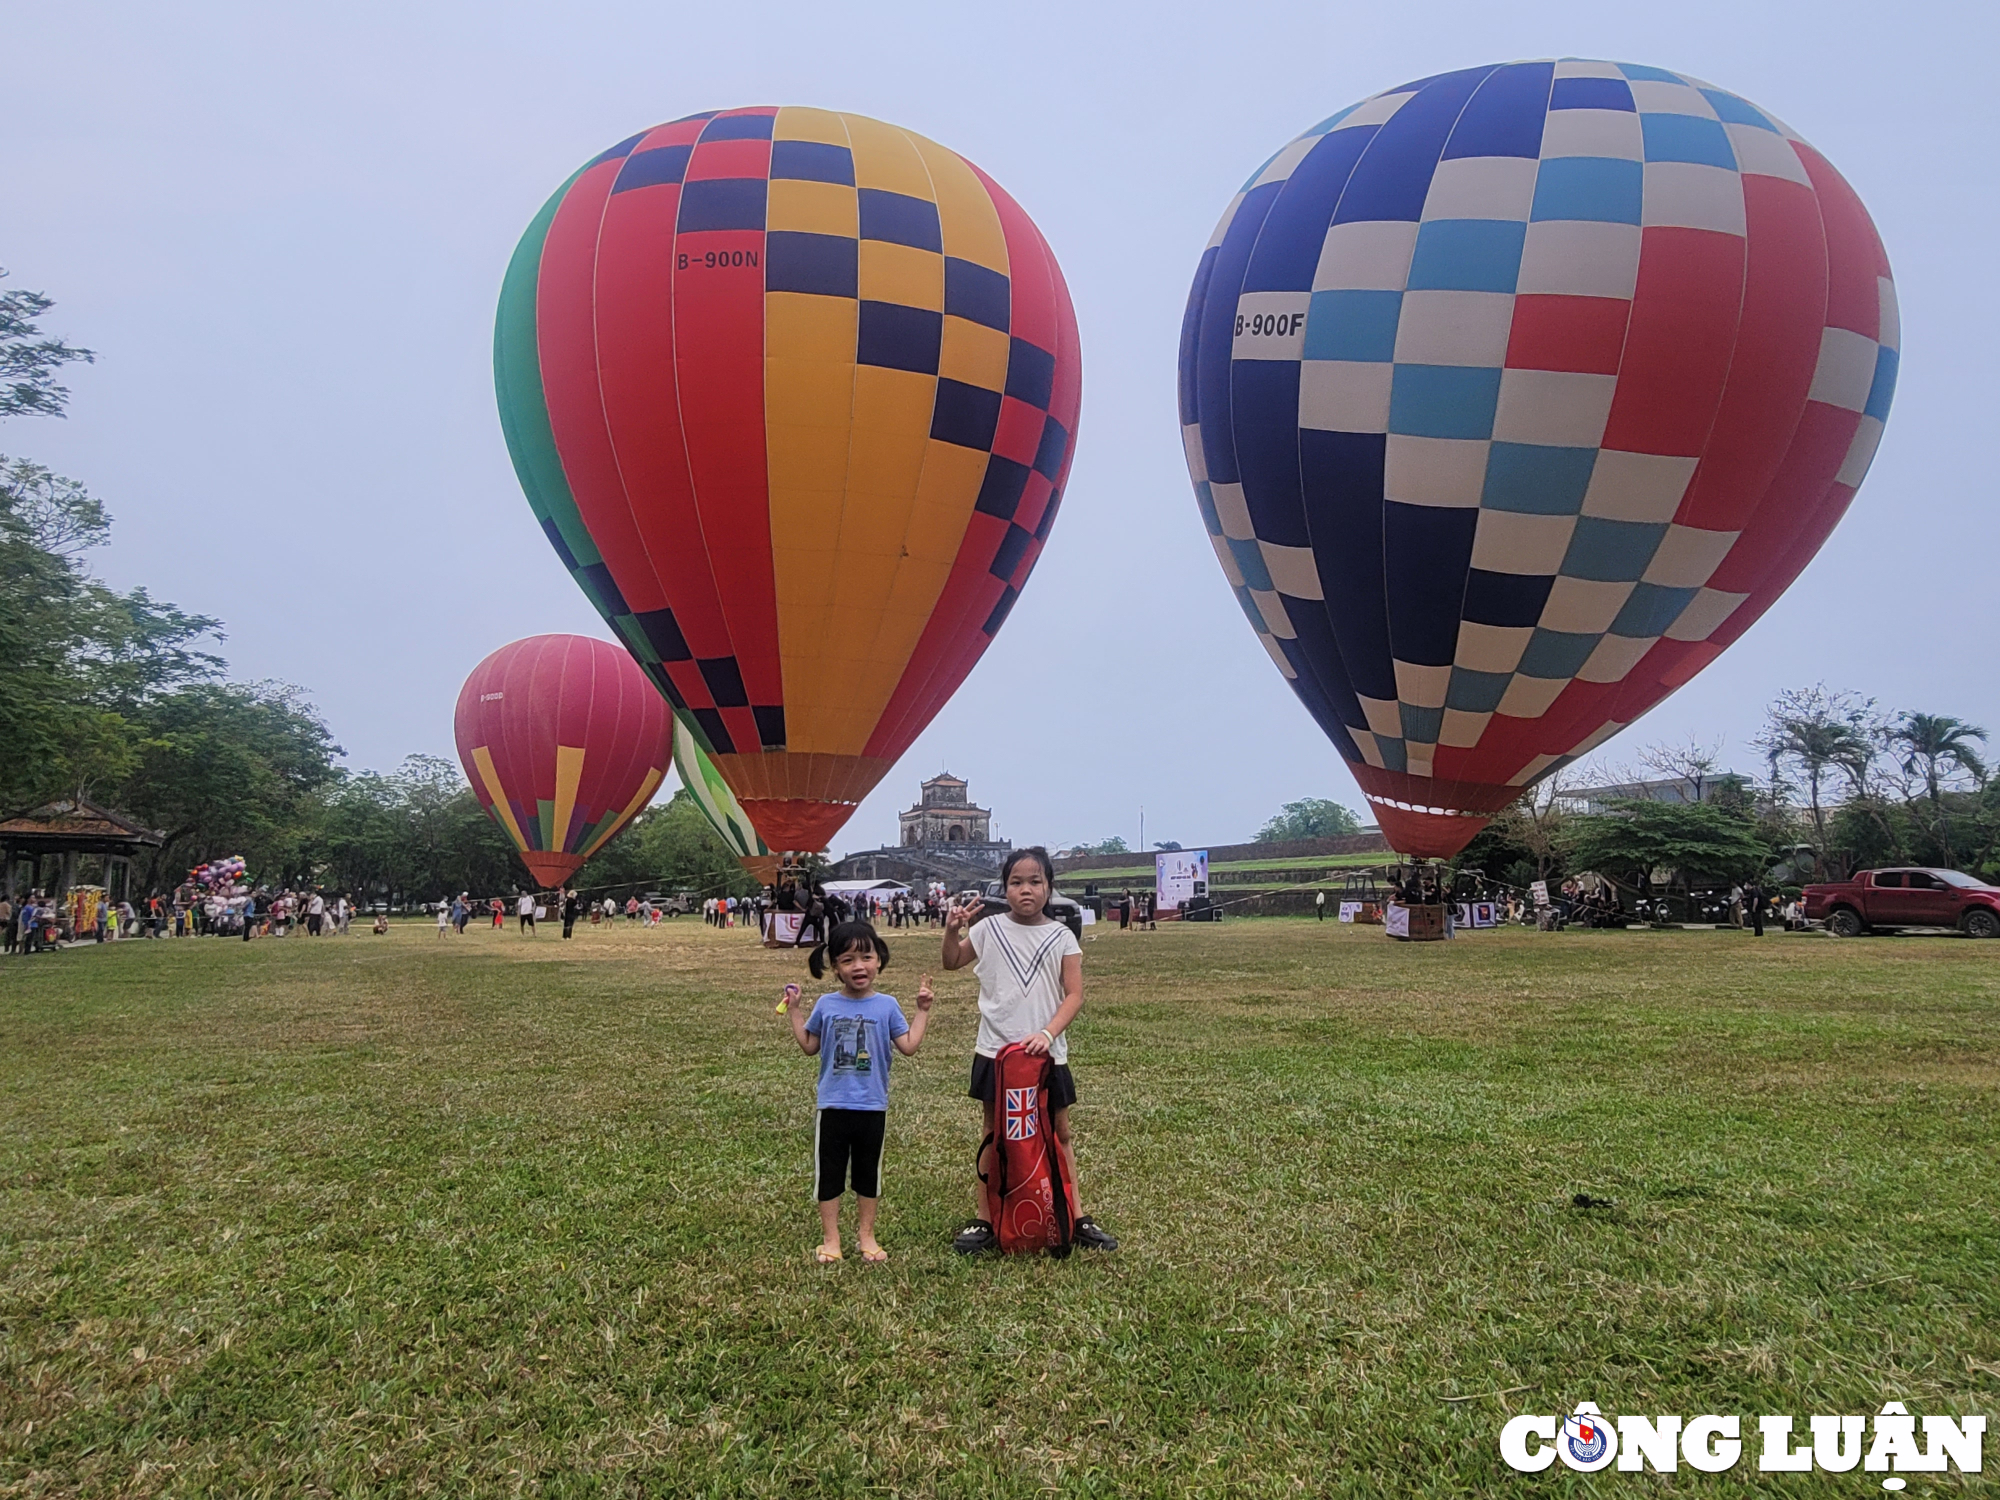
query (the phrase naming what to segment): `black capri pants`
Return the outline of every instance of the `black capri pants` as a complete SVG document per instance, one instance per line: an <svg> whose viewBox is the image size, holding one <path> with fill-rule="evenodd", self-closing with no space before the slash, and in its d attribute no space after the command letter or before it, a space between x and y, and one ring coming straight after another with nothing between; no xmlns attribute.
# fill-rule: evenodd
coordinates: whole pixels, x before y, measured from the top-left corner
<svg viewBox="0 0 2000 1500"><path fill-rule="evenodd" d="M874 1199L880 1197L880 1169L885 1137L886 1111L827 1108L819 1109L816 1123L817 1201L824 1202L841 1197L851 1170L852 1188L858 1197Z"/></svg>

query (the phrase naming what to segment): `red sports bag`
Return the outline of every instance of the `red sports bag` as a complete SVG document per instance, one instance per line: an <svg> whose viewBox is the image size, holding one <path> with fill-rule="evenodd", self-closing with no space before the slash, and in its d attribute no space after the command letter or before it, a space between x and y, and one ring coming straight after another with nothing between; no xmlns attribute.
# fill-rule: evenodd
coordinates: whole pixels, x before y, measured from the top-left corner
<svg viewBox="0 0 2000 1500"><path fill-rule="evenodd" d="M995 1226L1000 1250L1006 1253L1049 1253L1060 1258L1070 1254L1075 1218L1075 1190L1050 1121L1047 1094L1053 1065L1049 1056L1033 1056L1018 1042L1001 1049L994 1061L995 1131L981 1143L980 1156L993 1147L993 1175L979 1174L998 1203Z"/></svg>

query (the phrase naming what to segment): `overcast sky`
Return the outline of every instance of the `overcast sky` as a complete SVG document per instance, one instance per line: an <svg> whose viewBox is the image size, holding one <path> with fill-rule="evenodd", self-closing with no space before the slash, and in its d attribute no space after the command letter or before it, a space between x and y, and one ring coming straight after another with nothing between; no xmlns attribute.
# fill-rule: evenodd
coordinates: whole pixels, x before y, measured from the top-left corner
<svg viewBox="0 0 2000 1500"><path fill-rule="evenodd" d="M543 540L516 485L495 416L490 359L493 306L505 262L532 213L579 162L647 125L705 108L792 102L862 112L929 134L990 171L1040 224L1065 269L1081 324L1085 378L1080 443L1061 519L1024 598L980 667L835 842L838 850L888 842L921 777L948 765L1017 843L1124 837L1201 844L1244 840L1282 801L1320 795L1362 806L1352 780L1253 638L1212 558L1182 464L1174 401L1175 349L1188 280L1213 224L1241 179L1291 136L1348 103L1409 78L1488 61L1571 54L1649 63L1702 76L1776 113L1830 157L1873 212L1895 269L1905 330L1899 391L1877 462L1850 515L1789 594L1729 653L1608 748L1614 762L1659 739L1724 739L1724 759L1748 769L1763 705L1782 688L1818 681L2000 728L2000 640L1992 466L1996 397L1994 5L1988 4L1162 4L581 4L65 4L7 8L8 85L0 103L0 266L60 301L47 326L101 354L71 374L71 417L0 426L0 448L85 481L117 518L102 574L227 621L231 674L303 684L358 767L390 768L410 751L452 755L452 702L470 667L506 640L546 631L608 634Z"/></svg>

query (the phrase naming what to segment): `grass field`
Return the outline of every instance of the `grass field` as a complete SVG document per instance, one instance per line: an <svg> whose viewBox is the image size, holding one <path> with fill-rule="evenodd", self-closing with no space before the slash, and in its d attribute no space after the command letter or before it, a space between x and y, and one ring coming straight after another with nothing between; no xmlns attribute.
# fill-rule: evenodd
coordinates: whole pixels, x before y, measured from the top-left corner
<svg viewBox="0 0 2000 1500"><path fill-rule="evenodd" d="M438 938L424 925L339 940L136 942L0 964L0 1495L1337 1495L1518 1493L1535 1483L1500 1466L1495 1439L1512 1411L1743 1412L1863 1412L1900 1398L1919 1411L2000 1413L2000 1232L1994 1198L2000 1069L2000 943L1688 933L1477 933L1450 944L1398 946L1376 931L1281 919L1097 936L1086 944L1087 1009L1073 1034L1084 1205L1125 1241L1111 1257L962 1262L947 1241L967 1215L976 1110L962 1095L974 1024L970 976L947 975L925 1052L897 1063L881 1231L893 1262L815 1267L808 1167L813 1076L771 1005L798 961L685 920L658 930ZM1879 1476L1759 1475L1753 1445L1727 1475L1543 1477L1576 1493L1878 1493ZM884 987L911 990L937 939L902 934Z"/></svg>

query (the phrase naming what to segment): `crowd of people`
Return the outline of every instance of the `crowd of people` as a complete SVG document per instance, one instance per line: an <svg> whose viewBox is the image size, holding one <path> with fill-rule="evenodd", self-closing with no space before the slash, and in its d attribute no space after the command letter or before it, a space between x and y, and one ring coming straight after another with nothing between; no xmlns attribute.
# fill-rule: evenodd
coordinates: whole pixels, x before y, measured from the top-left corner
<svg viewBox="0 0 2000 1500"><path fill-rule="evenodd" d="M798 914L797 928L786 925L786 943L807 947L845 920L865 921L881 929L938 928L948 920L954 895L937 881L921 889L828 890L823 882L788 878L748 896L588 896L574 888L477 898L465 891L429 904L436 912L438 936L465 933L476 917L498 930L512 914L525 935L554 915L568 939L580 922L595 927L619 920L648 928L677 915L697 912L708 926L766 931L772 913ZM84 922L75 908L36 889L16 902L0 898L0 924L6 954L44 953L67 943L192 936L255 937L346 935L359 908L349 893L287 888L218 890L190 884L140 902L98 900ZM1556 930L1621 926L1632 920L1666 920L1667 899L1638 897L1629 909L1612 883L1597 877L1571 878L1533 893L1490 882L1478 871L1452 876L1436 867L1419 865L1392 881L1393 899L1408 906L1492 902L1498 922ZM1750 883L1688 905L1688 916L1763 932L1767 924L1795 932L1809 927L1801 895ZM1157 922L1157 894L1128 890L1104 903L1121 928L1152 928ZM381 935L389 930L386 910L378 904L372 930ZM1328 911L1326 890L1315 893L1314 910L1323 921Z"/></svg>
<svg viewBox="0 0 2000 1500"><path fill-rule="evenodd" d="M142 902L97 900L82 921L74 909L36 889L15 903L0 897L0 927L5 931L4 950L8 954L52 951L64 943L213 936L235 937L346 934L357 909L348 894L285 888L272 893L260 888L238 893L204 890L184 885L168 895L154 894Z"/></svg>

